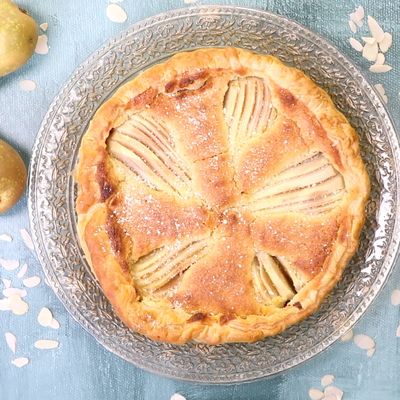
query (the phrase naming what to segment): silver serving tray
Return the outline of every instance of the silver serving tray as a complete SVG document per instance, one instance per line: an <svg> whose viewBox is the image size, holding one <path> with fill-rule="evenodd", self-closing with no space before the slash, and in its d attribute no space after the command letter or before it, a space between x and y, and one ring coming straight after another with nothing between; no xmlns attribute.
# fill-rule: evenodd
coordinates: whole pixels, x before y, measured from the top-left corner
<svg viewBox="0 0 400 400"><path fill-rule="evenodd" d="M369 83L347 58L328 42L296 23L267 12L236 7L204 6L167 12L140 22L107 43L78 68L52 103L43 121L34 146L30 169L29 190L29 208L31 228L37 253L48 282L73 317L106 348L128 361L144 369L173 378L209 383L227 383L248 381L278 373L305 361L325 349L343 334L358 320L381 289L394 264L399 243L399 144L392 124L381 102ZM372 194L367 206L367 218L359 249L337 287L323 304L319 312L280 335L252 344L232 344L213 346L195 343L179 346L154 342L127 329L116 316L89 269L78 242L74 209L75 189L72 172L76 163L80 141L96 109L122 84L143 70L177 52L208 46L235 46L278 56L281 60L302 70L329 92L337 107L344 113L360 135L362 154L372 180Z"/></svg>

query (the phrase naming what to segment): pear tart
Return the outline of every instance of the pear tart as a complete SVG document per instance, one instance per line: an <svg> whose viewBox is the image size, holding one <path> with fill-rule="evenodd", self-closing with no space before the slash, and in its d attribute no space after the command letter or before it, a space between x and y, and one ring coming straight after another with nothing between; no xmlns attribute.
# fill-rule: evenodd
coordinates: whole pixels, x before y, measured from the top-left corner
<svg viewBox="0 0 400 400"><path fill-rule="evenodd" d="M300 71L282 64L278 59L233 48L200 50L176 55L164 63L150 68L122 87L99 108L82 140L76 176L78 195L76 206L80 241L89 263L116 312L127 326L153 339L174 343L184 343L191 340L212 344L255 341L280 332L314 312L338 280L357 246L364 219L364 208L369 192L369 180L360 156L357 135L345 118L336 108L326 93Z"/></svg>

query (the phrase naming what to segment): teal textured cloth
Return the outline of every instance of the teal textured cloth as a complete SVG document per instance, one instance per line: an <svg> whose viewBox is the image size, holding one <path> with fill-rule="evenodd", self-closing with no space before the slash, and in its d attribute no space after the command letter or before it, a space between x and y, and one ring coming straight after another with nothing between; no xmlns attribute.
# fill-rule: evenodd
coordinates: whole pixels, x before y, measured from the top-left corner
<svg viewBox="0 0 400 400"><path fill-rule="evenodd" d="M298 367L268 379L246 384L223 386L198 385L166 379L140 370L105 350L73 320L44 281L40 266L33 253L25 245L20 236L20 229L29 227L26 197L15 208L0 217L0 233L13 236L13 242L0 241L0 258L15 259L28 264L27 276L39 275L43 281L38 287L29 290L27 298L30 308L26 316L17 316L0 310L0 400L94 399L105 400L145 399L168 400L175 393L182 393L188 400L221 399L251 399L286 400L309 399L308 391L312 387L321 389L321 377L327 374L335 375L334 385L344 391L344 400L400 400L400 337L396 337L396 330L400 323L400 307L392 305L390 299L393 290L400 287L400 265L396 267L384 289L355 328L353 332L367 334L376 341L376 352L371 358L351 341L335 343L326 351ZM188 6L181 0L148 1L126 0L118 3L127 12L128 20L121 24L110 21L106 15L107 0L36 1L18 0L19 4L30 12L39 23L48 22L49 53L45 55L36 54L24 68L0 80L0 136L18 148L27 164L37 131L50 103L74 69L109 38L141 19L170 9ZM363 71L372 84L383 83L388 97L388 109L399 129L400 56L400 4L398 0L381 1L373 0L358 2L343 0L302 1L298 0L274 0L258 1L244 0L236 2L220 0L218 4L233 4L268 10L293 19L329 39ZM386 31L393 33L394 42L386 57L393 70L385 74L373 74L367 71L370 64L348 44L348 38L353 35L348 25L349 15L360 4L364 6L366 14L373 15ZM58 330L43 328L35 321L41 307L49 307L62 326ZM37 339L57 339L60 343L58 350L37 350L33 344ZM8 330L17 336L17 351L15 357L5 344L4 335ZM13 358L27 356L31 363L19 370L10 363ZM0 278L12 279L14 286L21 284L14 271L6 271L0 267ZM30 92L21 90L20 82L26 78L37 83L36 89ZM368 36L368 30L365 24L354 37ZM195 4L213 4L200 0Z"/></svg>

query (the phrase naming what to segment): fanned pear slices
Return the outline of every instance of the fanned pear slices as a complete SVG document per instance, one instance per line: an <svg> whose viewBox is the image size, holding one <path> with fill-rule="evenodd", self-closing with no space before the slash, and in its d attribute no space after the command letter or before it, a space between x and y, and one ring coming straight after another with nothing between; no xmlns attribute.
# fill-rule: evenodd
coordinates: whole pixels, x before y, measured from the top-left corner
<svg viewBox="0 0 400 400"><path fill-rule="evenodd" d="M189 238L185 240L176 242L170 245L166 245L142 257L133 264L131 270L137 286L141 291L148 292L153 292L161 288L166 285L176 277L205 257L207 253L207 247L209 235L205 235L197 238Z"/></svg>
<svg viewBox="0 0 400 400"><path fill-rule="evenodd" d="M289 278L287 277L283 268L276 259L264 252L259 252L253 261L252 267L253 281L254 286L257 296L260 298L261 302L271 303L272 299L278 296L284 301L289 300L295 295L295 291Z"/></svg>
<svg viewBox="0 0 400 400"><path fill-rule="evenodd" d="M263 79L255 77L247 77L230 81L228 90L225 95L224 108L225 119L229 130L229 139L232 150L250 138L256 136L262 133L267 127L271 113L271 108L270 93L266 83Z"/></svg>
<svg viewBox="0 0 400 400"><path fill-rule="evenodd" d="M275 213L290 212L304 212L308 214L319 214L328 212L337 206L342 199L345 191L343 179L340 174L336 171L322 153L316 153L308 156L301 162L288 168L273 178L260 190L251 195L245 208L255 213L262 212Z"/></svg>
<svg viewBox="0 0 400 400"><path fill-rule="evenodd" d="M133 116L121 126L115 129L108 140L108 151L113 157L124 164L131 169L133 173L149 186L155 189L166 192L171 192L175 194L182 195L189 190L190 180L189 174L178 155L176 154L173 143L166 129L162 124L151 117L142 113Z"/></svg>

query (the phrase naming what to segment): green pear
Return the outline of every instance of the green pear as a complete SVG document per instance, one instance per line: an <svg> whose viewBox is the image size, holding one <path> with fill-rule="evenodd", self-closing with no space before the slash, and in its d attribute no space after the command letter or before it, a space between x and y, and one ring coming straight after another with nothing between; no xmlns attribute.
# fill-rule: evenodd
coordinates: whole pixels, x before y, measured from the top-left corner
<svg viewBox="0 0 400 400"><path fill-rule="evenodd" d="M0 0L0 76L6 75L16 70L26 63L34 52L38 36L38 30L37 25L34 19L28 15L10 0Z"/></svg>

